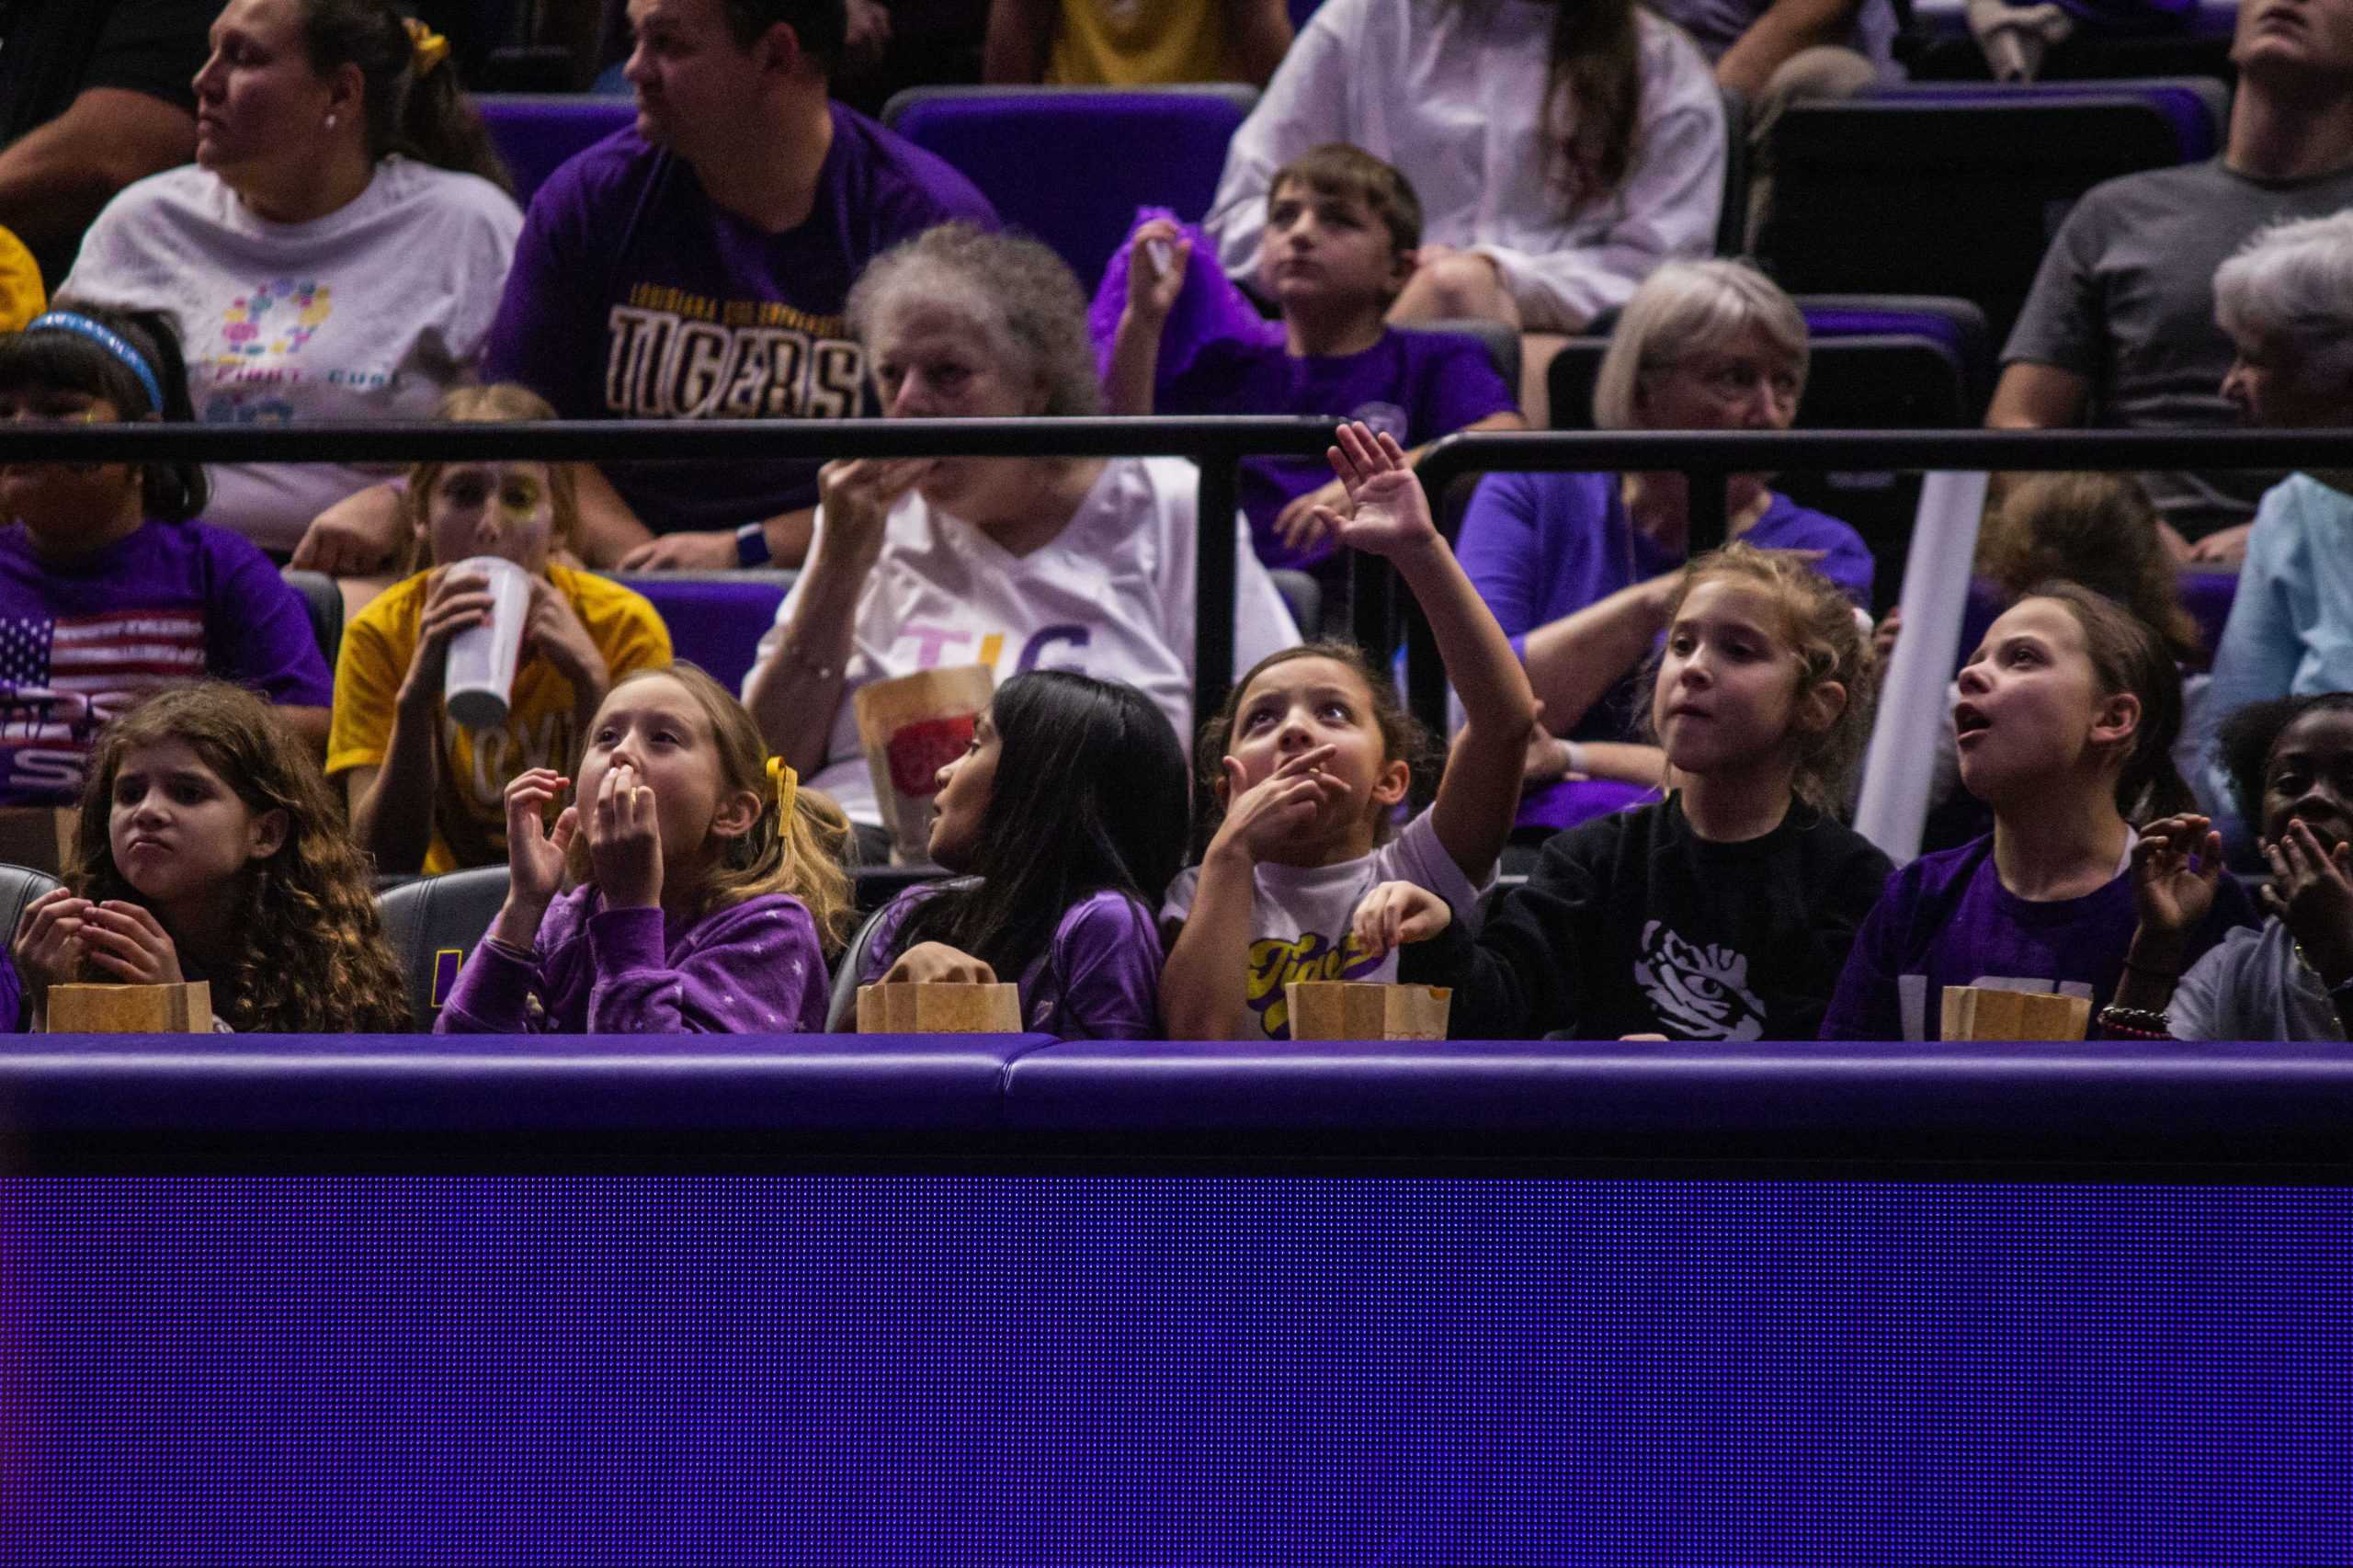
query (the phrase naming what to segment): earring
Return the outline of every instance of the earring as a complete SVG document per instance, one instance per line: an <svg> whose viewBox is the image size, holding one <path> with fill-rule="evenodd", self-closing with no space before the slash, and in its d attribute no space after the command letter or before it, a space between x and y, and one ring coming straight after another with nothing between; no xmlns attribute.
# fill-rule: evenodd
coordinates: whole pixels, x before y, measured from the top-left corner
<svg viewBox="0 0 2353 1568"><path fill-rule="evenodd" d="M324 118L324 130L333 131L337 126L337 116L330 111Z"/></svg>

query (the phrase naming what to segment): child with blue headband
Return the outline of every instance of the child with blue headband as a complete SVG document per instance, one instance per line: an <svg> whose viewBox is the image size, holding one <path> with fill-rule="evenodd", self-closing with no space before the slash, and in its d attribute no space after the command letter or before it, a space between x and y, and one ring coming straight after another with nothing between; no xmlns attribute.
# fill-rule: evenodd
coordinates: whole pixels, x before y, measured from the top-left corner
<svg viewBox="0 0 2353 1568"><path fill-rule="evenodd" d="M324 745L333 687L302 602L259 550L237 535L195 520L209 497L202 468L191 462L106 463L13 462L0 468L0 805L72 805L80 796L87 752L103 723L158 688L216 676L256 691L313 751ZM164 318L60 301L17 333L0 337L0 420L56 426L191 419L177 340Z"/></svg>

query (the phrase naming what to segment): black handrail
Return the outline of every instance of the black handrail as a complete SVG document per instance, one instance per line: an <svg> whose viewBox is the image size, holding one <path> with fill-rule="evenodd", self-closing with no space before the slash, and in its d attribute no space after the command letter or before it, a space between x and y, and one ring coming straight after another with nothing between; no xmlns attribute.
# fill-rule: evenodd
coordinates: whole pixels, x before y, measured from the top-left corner
<svg viewBox="0 0 2353 1568"><path fill-rule="evenodd" d="M1302 416L824 421L595 421L506 423L383 422L276 426L149 423L81 426L0 423L0 464L37 461L389 462L488 460L704 462L729 460L824 460L870 457L1058 457L1173 456L1192 460L1199 472L1194 685L1197 713L1220 706L1233 680L1237 567L1233 528L1206 520L1232 518L1239 508L1238 461L1251 456L1321 456L1332 439L1333 422Z"/></svg>

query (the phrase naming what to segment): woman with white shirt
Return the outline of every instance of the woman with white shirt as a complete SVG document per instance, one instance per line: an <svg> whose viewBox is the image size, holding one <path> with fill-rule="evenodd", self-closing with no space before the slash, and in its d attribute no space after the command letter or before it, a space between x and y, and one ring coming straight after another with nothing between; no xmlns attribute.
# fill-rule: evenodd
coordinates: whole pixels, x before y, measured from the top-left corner
<svg viewBox="0 0 2353 1568"><path fill-rule="evenodd" d="M1396 166L1420 193L1427 217L1418 269L1390 313L1392 321L1481 316L1534 331L1575 331L1623 302L1651 269L1666 260L1711 254L1721 206L1726 152L1722 101L1711 70L1688 38L1628 0L1329 0L1315 12L1233 142L1208 224L1228 272L1246 276L1256 254L1270 175L1313 145L1348 142Z"/></svg>
<svg viewBox="0 0 2353 1568"><path fill-rule="evenodd" d="M401 17L386 0L231 0L211 28L211 53L197 78L197 163L133 184L110 201L88 233L63 290L94 302L166 313L185 344L193 408L206 423L270 424L430 417L443 392L467 376L496 308L522 218L480 120L460 94L445 40ZM210 518L282 556L294 551L320 511L381 477L344 464L215 465Z"/></svg>
<svg viewBox="0 0 2353 1568"><path fill-rule="evenodd" d="M839 803L872 844L881 822L858 733L852 692L869 683L942 666L986 664L1000 682L1030 668L1068 669L1135 686L1161 708L1180 735L1191 734L1199 473L1188 460L943 458L837 460L823 469L810 562L779 608L744 695L772 751ZM851 291L849 328L865 347L886 417L1085 416L1100 412L1100 393L1081 290L1066 267L1040 243L953 223L938 227L878 256ZM1207 522L1234 529L1237 567L1235 667L1297 642L1297 632L1238 516Z"/></svg>

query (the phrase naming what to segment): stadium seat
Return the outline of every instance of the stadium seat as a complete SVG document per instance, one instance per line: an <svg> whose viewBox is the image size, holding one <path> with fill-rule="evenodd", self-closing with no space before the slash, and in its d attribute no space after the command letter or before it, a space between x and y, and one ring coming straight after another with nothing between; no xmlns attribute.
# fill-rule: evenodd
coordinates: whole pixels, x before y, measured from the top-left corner
<svg viewBox="0 0 2353 1568"><path fill-rule="evenodd" d="M633 100L599 96L494 94L474 98L495 146L514 179L517 200L527 207L537 189L562 163L610 134L635 122Z"/></svg>
<svg viewBox="0 0 2353 1568"><path fill-rule="evenodd" d="M2202 644L2210 659L2219 648L2239 583L2239 573L2234 570L2184 570L2177 578L2183 606L2199 625Z"/></svg>
<svg viewBox="0 0 2353 1568"><path fill-rule="evenodd" d="M2220 83L2184 78L2092 84L2053 83L2016 85L1921 84L1881 89L1847 100L1799 102L1785 110L1770 134L1775 194L1755 249L1769 271L1792 292L1868 290L1960 296L1983 308L1995 342L2010 330L2052 236L2075 199L2109 177L2211 157L2219 145L2228 101Z"/></svg>
<svg viewBox="0 0 2353 1568"><path fill-rule="evenodd" d="M989 199L1007 223L1035 235L1065 259L1090 295L1131 226L1138 207L1161 206L1196 222L1208 212L1232 136L1257 98L1254 89L1229 83L1175 87L1138 88L955 86L913 88L894 96L882 114L885 124L959 169Z"/></svg>
<svg viewBox="0 0 2353 1568"><path fill-rule="evenodd" d="M676 572L633 574L610 574L611 578L648 598L669 630L676 658L697 665L732 691L737 691L755 664L758 642L773 623L777 610L798 574L791 571Z"/></svg>
<svg viewBox="0 0 2353 1568"><path fill-rule="evenodd" d="M1722 199L1715 247L1717 256L1734 256L1745 254L1751 194L1750 145L1750 118L1747 98L1735 88L1720 88L1725 122L1726 157Z"/></svg>
<svg viewBox="0 0 2353 1568"><path fill-rule="evenodd" d="M338 582L325 574L305 570L287 569L280 574L301 597L316 639L332 676L336 665L345 620L345 600Z"/></svg>
<svg viewBox="0 0 2353 1568"><path fill-rule="evenodd" d="M57 878L45 872L21 866L0 864L0 937L12 937L26 908L35 900L62 884Z"/></svg>
<svg viewBox="0 0 2353 1568"><path fill-rule="evenodd" d="M423 878L381 892L378 902L386 935L406 982L416 1028L429 1030L465 960L481 940L506 898L508 868L495 865Z"/></svg>
<svg viewBox="0 0 2353 1568"><path fill-rule="evenodd" d="M1323 620L1323 587L1316 578L1305 572L1285 569L1270 569L1268 575L1290 613L1302 637L1312 642L1321 635Z"/></svg>

